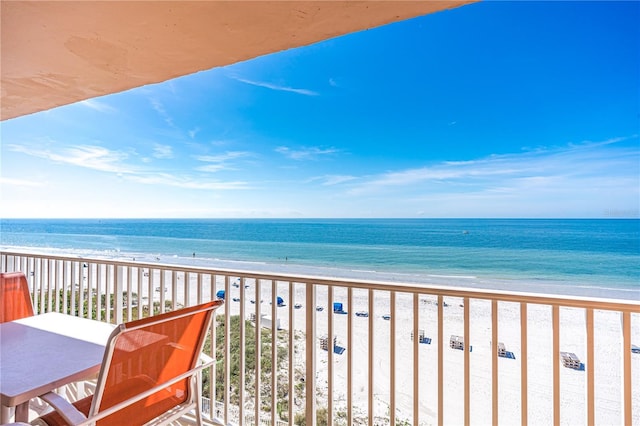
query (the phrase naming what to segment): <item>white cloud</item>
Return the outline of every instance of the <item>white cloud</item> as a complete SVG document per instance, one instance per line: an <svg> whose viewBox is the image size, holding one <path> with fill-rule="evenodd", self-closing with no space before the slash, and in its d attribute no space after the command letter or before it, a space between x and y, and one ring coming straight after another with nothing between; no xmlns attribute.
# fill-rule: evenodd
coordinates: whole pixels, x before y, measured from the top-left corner
<svg viewBox="0 0 640 426"><path fill-rule="evenodd" d="M196 135L200 130L200 129L201 128L197 127L193 129L188 131L189 137L192 139L194 139Z"/></svg>
<svg viewBox="0 0 640 426"><path fill-rule="evenodd" d="M91 169L98 171L112 173L122 179L133 182L150 185L157 185L198 190L231 190L248 189L252 187L245 181L224 181L204 179L200 176L173 174L160 171L146 170L126 165L122 162L128 158L128 154L117 151L111 151L105 148L97 146L77 146L60 148L55 152L45 149L32 148L20 145L10 145L6 147L12 151L21 153L63 164ZM221 156L201 157L210 161L241 157L250 154L242 152L232 152ZM156 148L156 154L167 155L171 152L164 147L159 145ZM13 181L4 179L3 183L16 185L18 184L27 185L29 181ZM217 166L213 164L212 169Z"/></svg>
<svg viewBox="0 0 640 426"><path fill-rule="evenodd" d="M203 179L195 177L165 173L148 173L146 174L126 175L127 180L148 185L158 185L175 187L198 190L230 190L251 189L247 182L239 181L215 181Z"/></svg>
<svg viewBox="0 0 640 426"><path fill-rule="evenodd" d="M349 194L356 196L398 193L428 195L449 193L456 197L469 197L471 194L494 197L498 194L519 193L524 195L543 192L547 194L558 193L592 194L596 191L605 191L605 188L624 188L628 191L638 186L638 175L640 171L640 150L636 147L613 147L610 143L585 143L547 150L540 150L517 154L495 155L471 161L444 162L423 167L389 172L360 179L349 189Z"/></svg>
<svg viewBox="0 0 640 426"><path fill-rule="evenodd" d="M207 164L209 165L200 166L196 167L197 172L198 171L210 173L215 173L223 170L227 170L230 168L222 164Z"/></svg>
<svg viewBox="0 0 640 426"><path fill-rule="evenodd" d="M175 125L172 118L168 113L164 107L164 106L159 100L155 98L154 98L149 99L149 100L153 108L170 127L175 128Z"/></svg>
<svg viewBox="0 0 640 426"><path fill-rule="evenodd" d="M27 146L19 145L9 145L8 147L11 151L18 152L40 158L47 159L54 162L108 172L125 173L132 172L131 168L122 164L123 161L127 159L128 155L123 152L110 150L100 146L80 145L71 147L61 148L56 152L45 149L32 148Z"/></svg>
<svg viewBox="0 0 640 426"><path fill-rule="evenodd" d="M194 158L200 161L206 162L217 163L222 163L231 160L245 157L249 157L255 155L250 152L244 151L229 151L222 154L216 155L209 155L195 156Z"/></svg>
<svg viewBox="0 0 640 426"><path fill-rule="evenodd" d="M330 186L337 185L348 182L358 179L358 178L353 176L347 175L324 175L326 176L321 176L310 179L309 182L316 181L320 181L322 186Z"/></svg>
<svg viewBox="0 0 640 426"><path fill-rule="evenodd" d="M174 157L173 152L172 146L168 145L162 145L156 144L154 147L153 151L153 155L155 158L162 159L169 159Z"/></svg>
<svg viewBox="0 0 640 426"><path fill-rule="evenodd" d="M340 151L333 148L324 149L316 147L306 147L299 149L295 150L284 146L276 147L275 151L291 159L298 160L304 160L315 159L321 156L334 154Z"/></svg>
<svg viewBox="0 0 640 426"><path fill-rule="evenodd" d="M35 181L23 179L19 179L4 177L0 176L0 185L12 186L23 187L36 187L45 186L45 183L41 181Z"/></svg>
<svg viewBox="0 0 640 426"><path fill-rule="evenodd" d="M311 90L305 89L294 88L290 87L277 85L270 83L255 81L233 76L231 78L237 81L254 86L261 87L277 91L291 92L294 93L307 96L317 96L320 95L316 92Z"/></svg>
<svg viewBox="0 0 640 426"><path fill-rule="evenodd" d="M254 156L254 154L246 151L231 151L217 155L209 155L193 156L197 160L209 164L198 166L195 169L202 172L213 173L225 170L234 170L237 168L232 165L234 160Z"/></svg>

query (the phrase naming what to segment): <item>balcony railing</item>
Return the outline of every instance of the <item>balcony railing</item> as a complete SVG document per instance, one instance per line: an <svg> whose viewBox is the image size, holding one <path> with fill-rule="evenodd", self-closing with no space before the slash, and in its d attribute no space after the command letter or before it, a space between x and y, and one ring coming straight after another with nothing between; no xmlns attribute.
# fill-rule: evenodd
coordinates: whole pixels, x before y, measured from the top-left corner
<svg viewBox="0 0 640 426"><path fill-rule="evenodd" d="M616 300L342 279L76 257L0 251L0 270L26 272L37 312L57 311L117 323L209 300L224 290L224 310L218 312L210 333L212 344L205 346L205 355L218 360L214 368L204 374L203 405L207 413L235 424L372 424L489 424L510 423L577 424L640 424L640 349L632 343L640 344L640 306L637 300Z"/></svg>

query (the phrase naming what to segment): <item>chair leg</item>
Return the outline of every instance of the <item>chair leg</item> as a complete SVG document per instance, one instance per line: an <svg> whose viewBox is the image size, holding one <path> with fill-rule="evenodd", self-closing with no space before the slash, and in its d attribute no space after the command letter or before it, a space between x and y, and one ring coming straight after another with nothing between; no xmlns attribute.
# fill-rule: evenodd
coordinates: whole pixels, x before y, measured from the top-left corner
<svg viewBox="0 0 640 426"><path fill-rule="evenodd" d="M15 422L28 422L29 414L29 402L27 402L19 405L15 407Z"/></svg>
<svg viewBox="0 0 640 426"><path fill-rule="evenodd" d="M196 422L197 426L202 426L203 423L202 418L202 393L201 382L202 384L201 375L201 371L198 371L197 375L192 377L191 383L192 383L193 394L195 394L196 402L195 400L196 410Z"/></svg>

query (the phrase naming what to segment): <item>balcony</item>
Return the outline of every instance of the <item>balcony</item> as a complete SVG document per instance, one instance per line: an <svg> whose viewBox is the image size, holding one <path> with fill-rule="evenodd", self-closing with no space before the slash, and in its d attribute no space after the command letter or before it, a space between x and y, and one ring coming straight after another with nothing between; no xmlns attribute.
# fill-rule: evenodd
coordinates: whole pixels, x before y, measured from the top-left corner
<svg viewBox="0 0 640 426"><path fill-rule="evenodd" d="M29 279L36 312L58 311L118 323L224 296L227 303L218 311L204 355L217 360L215 367L203 374L203 404L205 415L242 425L333 424L403 425L436 424L640 424L640 305L637 300L613 300L513 292L299 276L113 260L5 252L0 252L1 271L23 270ZM64 390L77 399L92 386L90 382L70 385Z"/></svg>

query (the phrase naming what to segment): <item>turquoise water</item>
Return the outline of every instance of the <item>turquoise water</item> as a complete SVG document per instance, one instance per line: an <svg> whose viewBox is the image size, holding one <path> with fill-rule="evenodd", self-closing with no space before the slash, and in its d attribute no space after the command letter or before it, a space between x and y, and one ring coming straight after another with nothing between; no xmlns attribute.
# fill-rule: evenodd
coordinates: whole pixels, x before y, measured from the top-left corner
<svg viewBox="0 0 640 426"><path fill-rule="evenodd" d="M52 250L70 254L186 264L304 274L475 287L482 287L640 299L640 220L449 219L209 220L11 220L0 222L0 245L5 249Z"/></svg>

